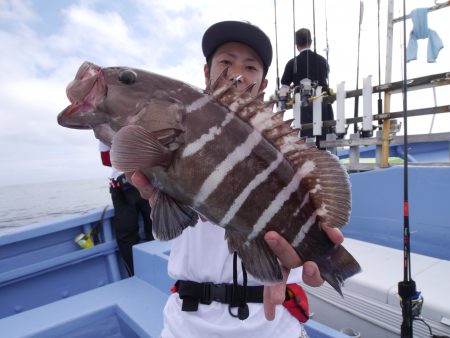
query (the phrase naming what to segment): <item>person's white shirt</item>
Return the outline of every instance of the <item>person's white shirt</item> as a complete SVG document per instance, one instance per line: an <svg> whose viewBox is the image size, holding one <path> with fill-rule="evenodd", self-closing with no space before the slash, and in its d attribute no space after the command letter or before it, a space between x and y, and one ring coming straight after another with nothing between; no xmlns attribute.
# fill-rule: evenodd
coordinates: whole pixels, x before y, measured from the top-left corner
<svg viewBox="0 0 450 338"><path fill-rule="evenodd" d="M303 326L281 305L277 306L275 320L269 321L265 319L263 304L249 303L249 317L243 320L233 317L229 314L228 304L213 302L209 305L199 304L198 311L194 312L187 312L181 311L182 301L177 293L173 293L169 298L164 309L164 328L160 338L209 338L213 337L218 338L267 338L279 337L288 338L297 338L303 336ZM177 238L173 240L168 266L168 270L170 277L176 280L188 280L197 282L228 283L233 283L233 255L229 253L227 243L224 237L225 233L224 229L205 221L199 220L195 227L189 227ZM289 282L301 282L301 269L291 271ZM242 285L242 273L240 260L238 260L238 283ZM248 285L261 285L249 273L248 278ZM234 308L234 313L238 310Z"/></svg>

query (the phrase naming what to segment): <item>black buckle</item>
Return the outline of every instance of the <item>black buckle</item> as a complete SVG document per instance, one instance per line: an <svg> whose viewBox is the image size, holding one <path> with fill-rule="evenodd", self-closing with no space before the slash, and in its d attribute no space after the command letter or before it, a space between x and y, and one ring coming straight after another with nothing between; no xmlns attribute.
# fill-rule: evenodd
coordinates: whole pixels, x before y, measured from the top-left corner
<svg viewBox="0 0 450 338"><path fill-rule="evenodd" d="M228 301L227 296L227 285L225 284L213 284L211 290L211 297L213 301L225 303Z"/></svg>
<svg viewBox="0 0 450 338"><path fill-rule="evenodd" d="M203 304L209 305L213 301L224 303L228 303L232 299L229 299L231 295L227 290L229 285L224 284L202 283L202 295L200 301Z"/></svg>
<svg viewBox="0 0 450 338"><path fill-rule="evenodd" d="M200 302L203 304L210 305L212 301L211 292L211 288L213 285L213 283L202 283L201 297Z"/></svg>

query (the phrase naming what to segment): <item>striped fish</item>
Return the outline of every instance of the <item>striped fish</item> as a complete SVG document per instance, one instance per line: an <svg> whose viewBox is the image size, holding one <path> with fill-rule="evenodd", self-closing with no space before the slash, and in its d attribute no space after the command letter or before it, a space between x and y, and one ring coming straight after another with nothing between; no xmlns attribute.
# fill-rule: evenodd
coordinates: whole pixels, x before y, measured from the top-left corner
<svg viewBox="0 0 450 338"><path fill-rule="evenodd" d="M349 219L351 195L348 176L336 157L298 138L298 131L290 127L292 121L283 121L283 112L273 114L272 105L262 102L262 94L255 98L250 95L251 87L242 92L236 92L234 83L227 81L226 70L218 80L203 91L179 81L141 70L117 67L103 69L90 63L84 63L66 91L72 104L59 114L58 121L62 126L81 129L92 128L98 139L112 145L111 154L113 165L118 169L125 172L140 170L160 189L152 214L154 235L159 239L168 240L177 236L187 227L195 225L199 214L225 229L230 251L237 251L248 271L262 282L276 282L282 279L279 263L264 240L264 233L273 230L279 232L290 243L303 261L311 260L316 262L323 278L340 293L343 281L361 270L359 264L341 245L335 246L321 229L321 226L342 227Z"/></svg>

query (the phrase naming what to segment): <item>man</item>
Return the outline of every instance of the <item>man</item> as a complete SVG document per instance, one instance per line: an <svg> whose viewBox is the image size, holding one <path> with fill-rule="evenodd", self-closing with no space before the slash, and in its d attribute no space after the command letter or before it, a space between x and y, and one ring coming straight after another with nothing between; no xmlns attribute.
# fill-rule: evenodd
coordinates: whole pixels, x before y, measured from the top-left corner
<svg viewBox="0 0 450 338"><path fill-rule="evenodd" d="M140 242L139 227L139 217L142 216L144 225L145 240L149 241L154 239L152 233L152 222L150 216L151 209L147 201L141 197L137 189L128 182L124 174L116 169L111 165L110 154L110 147L99 141L99 148L103 165L111 167L112 170L109 188L113 205L115 210L114 225L113 223L117 243L120 253L124 261L129 276L134 276L134 270L132 254L132 246Z"/></svg>
<svg viewBox="0 0 450 338"><path fill-rule="evenodd" d="M187 304L186 299L181 299L178 292L170 295L164 310L164 327L161 338L180 337L271 337L298 338L306 335L299 321L290 314L287 309L280 305L284 301L286 282L291 268L300 266L302 263L292 247L277 233L269 231L264 238L281 261L285 283L264 287L264 303L248 303L248 313L221 301L213 301L208 304ZM202 47L207 63L204 67L205 83L214 82L226 67L228 79L235 82L237 92L242 91L253 83L252 95L256 96L267 87L266 75L272 59L272 48L269 38L258 28L248 23L233 21L224 21L211 26L203 36ZM168 267L169 275L176 280L187 281L195 286L205 286L206 282L210 288L220 288L225 284L231 285L236 277L241 285L246 272L239 264L233 264L233 254L229 253L227 243L224 238L224 229L214 225L205 220L200 220L195 226L185 229L181 235L173 241ZM157 189L151 186L143 173L136 172L131 177L132 182L139 190L143 196L149 199L150 205L156 201ZM310 285L318 286L324 283L314 262L305 262L303 270L303 280ZM339 230L326 228L332 242L339 243L344 239ZM261 285L252 276L248 276L248 285L252 287ZM300 271L292 274L291 282L300 281Z"/></svg>
<svg viewBox="0 0 450 338"><path fill-rule="evenodd" d="M282 90L286 90L293 84L294 87L300 85L300 81L306 78L313 82L317 82L317 85L322 87L322 90L328 92L328 74L329 70L327 62L323 57L314 52L310 49L312 41L310 30L303 28L297 31L295 35L296 46L299 53L296 57L287 62L281 81L282 86ZM313 122L312 104L307 106L302 106L301 111L301 125ZM331 104L322 104L322 121L333 120L333 112ZM318 137L318 141L326 139L326 134L332 132L332 128L322 128L322 135ZM311 129L301 131L301 136L312 137L314 132Z"/></svg>

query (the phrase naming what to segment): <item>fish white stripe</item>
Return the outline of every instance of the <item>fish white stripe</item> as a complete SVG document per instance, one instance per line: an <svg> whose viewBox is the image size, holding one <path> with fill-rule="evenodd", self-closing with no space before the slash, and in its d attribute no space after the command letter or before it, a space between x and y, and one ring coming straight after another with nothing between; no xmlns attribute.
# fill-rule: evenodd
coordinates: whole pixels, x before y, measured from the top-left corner
<svg viewBox="0 0 450 338"><path fill-rule="evenodd" d="M267 224L282 207L289 198L293 192L297 191L302 178L304 177L314 170L315 166L314 161L306 161L297 171L293 176L289 184L280 191L272 202L266 210L262 214L252 228L252 232L248 235L246 244L252 239L258 236L259 233L264 229Z"/></svg>
<svg viewBox="0 0 450 338"><path fill-rule="evenodd" d="M188 113L188 114L194 111L198 110L202 108L211 100L210 96L206 95L201 96L198 100L196 100L186 107L186 113Z"/></svg>
<svg viewBox="0 0 450 338"><path fill-rule="evenodd" d="M278 152L277 157L265 170L261 172L251 181L234 201L230 208L218 225L225 227L231 220L240 209L251 193L254 189L258 187L261 183L265 182L269 176L279 165L283 160L283 155Z"/></svg>
<svg viewBox="0 0 450 338"><path fill-rule="evenodd" d="M214 170L203 183L194 199L198 207L203 202L204 202L236 165L250 155L252 151L261 140L263 136L258 131L254 130L247 138L245 142L235 148Z"/></svg>
<svg viewBox="0 0 450 338"><path fill-rule="evenodd" d="M317 210L313 212L313 213L309 218L305 224L303 224L299 232L292 242L291 243L292 247L297 247L304 239L311 228L313 224L315 224L316 219L317 215Z"/></svg>
<svg viewBox="0 0 450 338"><path fill-rule="evenodd" d="M299 232L291 243L292 247L297 247L303 241L313 225L314 225L316 221L317 215L322 216L323 216L327 213L326 208L326 207L323 203L322 206L314 211L305 224L303 224Z"/></svg>
<svg viewBox="0 0 450 338"><path fill-rule="evenodd" d="M207 143L214 140L216 136L220 135L224 127L233 119L234 115L233 113L227 113L223 121L220 126L215 126L210 128L207 133L203 134L196 140L188 144L184 150L183 149L182 158L190 156L196 153L202 149Z"/></svg>
<svg viewBox="0 0 450 338"><path fill-rule="evenodd" d="M313 213L307 221L301 228L299 232L292 242L291 245L295 247L299 245L304 239L313 224L315 223L317 215L321 216L325 216L327 212L326 204L324 202L321 207L313 212ZM310 194L314 194L322 188L320 184L316 184L314 188L309 191L306 195L300 207L301 210L306 204L309 200Z"/></svg>

